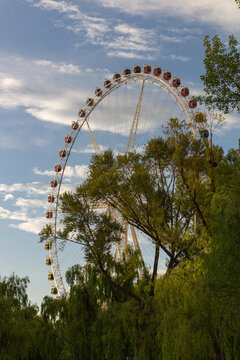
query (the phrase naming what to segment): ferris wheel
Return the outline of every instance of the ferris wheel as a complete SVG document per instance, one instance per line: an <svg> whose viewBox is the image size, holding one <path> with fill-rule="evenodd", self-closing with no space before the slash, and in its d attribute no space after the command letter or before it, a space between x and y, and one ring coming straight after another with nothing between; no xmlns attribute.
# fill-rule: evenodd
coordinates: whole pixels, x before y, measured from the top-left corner
<svg viewBox="0 0 240 360"><path fill-rule="evenodd" d="M131 151L142 151L144 144L153 137L160 136L162 125L172 117L184 117L190 126L192 132L195 137L195 127L192 125L196 115L194 110L198 104L195 99L189 97L190 92L188 86L181 86L181 79L173 76L169 70L162 71L161 67L146 65L142 68L135 64L132 71L128 68L124 68L122 75L116 72L111 80L105 79L102 87L96 87L94 96L87 98L85 106L79 109L77 120L72 122L70 130L66 135L64 147L59 151L59 160L54 169L55 175L51 182L51 191L48 197L48 208L46 216L53 231L45 243L45 248L49 253L46 259L46 263L50 268L48 279L53 282L51 293L55 295L67 295L68 291L63 275L64 269L83 260L83 256L80 249L70 247L67 251L61 251L57 234L61 216L59 209L60 205L60 197L64 190L70 186L70 180L69 171L73 176L78 171L83 172L87 167L91 153L100 154L107 148L112 148L115 153L127 153ZM144 245L144 239L139 240L139 235L136 229L122 220L123 234L122 245L117 245L114 251L114 258L120 261L125 250L129 243L143 255L149 249L141 250ZM103 203L102 207L112 216L116 218L120 215ZM66 262L67 254L71 257L70 262ZM79 183L72 184L72 191L76 187ZM73 254L77 256L72 259ZM202 132L205 138L206 133ZM82 160L85 164L81 165Z"/></svg>

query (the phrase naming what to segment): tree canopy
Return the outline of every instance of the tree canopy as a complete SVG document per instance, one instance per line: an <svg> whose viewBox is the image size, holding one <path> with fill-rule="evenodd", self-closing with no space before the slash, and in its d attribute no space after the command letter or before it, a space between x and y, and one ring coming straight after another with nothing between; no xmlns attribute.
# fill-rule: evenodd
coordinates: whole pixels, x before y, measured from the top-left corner
<svg viewBox="0 0 240 360"><path fill-rule="evenodd" d="M204 103L209 108L216 108L227 113L235 110L240 113L240 57L238 40L233 35L229 36L228 44L224 44L216 34L211 40L209 36L206 36L204 41L205 51L205 57L204 61L205 69L205 74L201 76L204 86L204 90L206 95L199 97L200 101Z"/></svg>
<svg viewBox="0 0 240 360"><path fill-rule="evenodd" d="M220 359L239 359L239 289L237 278L240 270L238 238L239 222L240 149L232 149L226 154L210 140L193 135L187 124L176 119L171 119L162 136L149 141L142 153L131 152L125 155L116 155L109 149L102 155L94 155L91 160L87 180L72 193L65 193L61 200L61 210L63 214L63 227L57 236L63 240L79 242L85 249L86 267L74 266L66 275L71 288L69 299L48 301L46 309L56 315L47 318L53 329L64 341L60 349L76 359L87 353L98 359L121 359L132 358L148 360L163 359ZM151 268L146 267L139 251L127 248L121 261L116 260L111 249L113 244L123 244L122 231L126 221L142 232L155 249ZM166 256L166 272L163 276L158 274L159 251ZM103 203L119 213L119 217L112 216L113 212L104 212L95 210ZM50 233L43 231L42 238ZM71 337L75 345L71 347Z"/></svg>

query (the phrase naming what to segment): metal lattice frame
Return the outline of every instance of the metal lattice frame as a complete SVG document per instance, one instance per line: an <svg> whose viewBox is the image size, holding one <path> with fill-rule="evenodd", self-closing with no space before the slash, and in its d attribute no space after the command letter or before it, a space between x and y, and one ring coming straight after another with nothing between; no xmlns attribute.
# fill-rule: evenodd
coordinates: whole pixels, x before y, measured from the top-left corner
<svg viewBox="0 0 240 360"><path fill-rule="evenodd" d="M51 248L49 251L49 256L52 260L51 271L54 275L54 282L59 294L67 296L67 292L62 277L58 257L57 221L60 193L62 183L66 166L72 149L80 131L86 122L96 154L102 154L94 136L88 121L90 115L102 100L114 91L121 87L131 83L142 82L142 86L138 102L127 145L126 152L133 149L137 132L138 122L141 106L142 96L145 83L150 83L161 88L171 96L177 103L184 114L194 136L195 136L195 130L192 124L192 120L194 117L194 111L189 108L187 99L181 96L180 91L168 81L158 76L152 74L140 73L134 73L129 75L123 75L120 79L111 81L110 84L110 88L103 88L101 96L95 95L93 98L94 102L93 106L85 106L84 110L85 114L84 118L79 117L77 120L78 124L78 129L76 130L71 129L72 142L69 144L66 143L64 149L67 153L65 158L60 158L59 162L62 166L62 170L61 173L56 173L55 179L59 182L57 188L53 188L51 193L56 199L55 204L50 204L50 209L54 214L53 218L49 220L50 224L53 228L53 233L48 240L51 244ZM135 249L140 250L139 244L134 227L130 224L130 229ZM118 244L115 249L114 256L115 259L121 259L121 250ZM123 247L127 247L127 226L125 226L126 230L125 234L123 236ZM144 260L140 251L141 260Z"/></svg>

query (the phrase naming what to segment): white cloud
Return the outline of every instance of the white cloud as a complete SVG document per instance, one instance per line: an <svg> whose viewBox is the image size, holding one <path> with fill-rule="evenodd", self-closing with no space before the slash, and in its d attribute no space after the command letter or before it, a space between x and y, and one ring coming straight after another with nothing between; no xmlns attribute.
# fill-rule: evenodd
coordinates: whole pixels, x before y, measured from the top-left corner
<svg viewBox="0 0 240 360"><path fill-rule="evenodd" d="M55 10L60 12L61 13L67 13L79 15L81 13L80 12L77 6L70 4L64 1L46 0L39 0L38 2L34 0L25 0L30 3L34 6L36 7L40 7L52 11L50 10Z"/></svg>
<svg viewBox="0 0 240 360"><path fill-rule="evenodd" d="M71 19L73 22L71 26L69 25L66 26L60 23L57 24L57 26L63 27L74 32L78 34L83 31L86 33L86 37L90 40L94 40L98 38L104 33L110 31L106 20L100 17L92 17L87 15L83 12L75 5L71 3L65 1L45 0L25 0L34 6L50 11L56 11L66 16L66 18Z"/></svg>
<svg viewBox="0 0 240 360"><path fill-rule="evenodd" d="M54 0L26 0L36 7L50 11L55 11L65 16L54 25L59 28L63 28L76 34L81 37L85 37L88 42L94 45L101 46L106 50L110 49L127 50L131 51L130 52L128 57L126 53L121 52L119 57L142 58L144 57L140 54L136 57L132 51L156 51L155 40L155 31L151 29L145 29L131 26L125 23L116 24L108 19L105 19L101 17L92 17L81 11L76 5L63 1L58 2ZM70 71L73 69L66 69L63 65L59 64L56 68ZM64 19L68 20L66 25ZM71 22L69 25L69 19ZM45 65L50 65L49 63Z"/></svg>
<svg viewBox="0 0 240 360"><path fill-rule="evenodd" d="M178 33L178 35L181 34L181 35L186 33L187 35L187 33L194 34L192 33L197 34L202 34L202 30L198 28L188 27L190 28L183 27L179 28L170 26L166 29L169 31L173 33ZM192 35L191 35L186 36L192 38Z"/></svg>
<svg viewBox="0 0 240 360"><path fill-rule="evenodd" d="M66 166L64 173L64 177L71 178L86 178L88 167L87 165L77 165L73 166ZM51 170L46 170L42 171L37 168L34 168L33 170L34 174L38 175L53 176L56 174L55 171Z"/></svg>
<svg viewBox="0 0 240 360"><path fill-rule="evenodd" d="M91 154L95 154L96 152L96 151L93 146L92 144L88 145L87 144L86 148L79 150L73 148L73 149L70 151L74 153L78 153L82 154L80 153ZM99 148L101 152L105 152L103 151L107 150L107 147L102 145L99 145Z"/></svg>
<svg viewBox="0 0 240 360"><path fill-rule="evenodd" d="M88 166L86 165L75 165L74 167L68 166L67 165L65 171L64 176L69 177L84 178L82 179L86 178L88 169Z"/></svg>
<svg viewBox="0 0 240 360"><path fill-rule="evenodd" d="M36 234L39 234L42 229L47 222L45 218L37 217L39 218L32 218L27 220L27 221L17 224L10 224L10 227L15 228L28 232Z"/></svg>
<svg viewBox="0 0 240 360"><path fill-rule="evenodd" d="M108 56L113 57L117 57L133 59L138 59L153 60L154 58L154 57L150 55L146 55L131 51L132 52L118 51L109 51L107 54Z"/></svg>
<svg viewBox="0 0 240 360"><path fill-rule="evenodd" d="M6 90L17 89L23 86L23 82L18 79L11 77L8 76L8 74L0 73L0 89Z"/></svg>
<svg viewBox="0 0 240 360"><path fill-rule="evenodd" d="M51 61L47 60L36 60L33 62L37 65L43 66L57 71L58 72L66 74L80 74L81 72L80 68L78 66L71 64L66 64L65 62L55 63Z"/></svg>
<svg viewBox="0 0 240 360"><path fill-rule="evenodd" d="M23 107L27 113L40 120L50 122L61 124L71 124L71 121L75 119L77 115L77 110L81 101L86 101L87 94L85 90L62 89L58 87L57 83L55 84L55 88L51 90L51 81L47 79L47 74L43 74L42 78L49 82L49 88L45 89L41 81L33 82L31 78L23 89L20 92L19 89L13 89L0 93L0 107L7 109L15 109L19 107Z"/></svg>
<svg viewBox="0 0 240 360"><path fill-rule="evenodd" d="M170 57L171 59L186 62L184 61L189 61L192 59L189 57L178 55L171 54Z"/></svg>
<svg viewBox="0 0 240 360"><path fill-rule="evenodd" d="M2 207L0 207L0 218L6 219L9 218L9 217L11 213L9 210Z"/></svg>
<svg viewBox="0 0 240 360"><path fill-rule="evenodd" d="M224 114L225 120L226 120L222 127L223 130L227 130L238 129L240 128L240 115L235 113L236 114ZM221 132L221 127L220 130Z"/></svg>
<svg viewBox="0 0 240 360"><path fill-rule="evenodd" d="M22 198L17 198L16 203L15 201L15 206L26 209L31 208L46 208L47 204L47 202L48 201L35 198L34 199L24 198L20 197Z"/></svg>
<svg viewBox="0 0 240 360"><path fill-rule="evenodd" d="M180 43L184 41L183 37L169 36L161 34L160 35L160 39L164 41L176 43Z"/></svg>
<svg viewBox="0 0 240 360"><path fill-rule="evenodd" d="M146 5L146 0L134 0L130 1L126 0L98 0L103 6L117 8L124 12L136 15L137 14L145 15L149 13L153 13L159 16L164 16L179 17L188 22L197 21L219 27L227 31L235 31L240 29L239 12L234 1L224 0L211 0L213 1L205 0L197 2L194 0L182 0L181 2L174 0L170 0L166 1L162 0L149 0Z"/></svg>
<svg viewBox="0 0 240 360"><path fill-rule="evenodd" d="M0 207L0 218L4 219L17 220L27 220L26 212L21 210L17 211L11 211L2 207Z"/></svg>
<svg viewBox="0 0 240 360"><path fill-rule="evenodd" d="M176 43L182 43L182 42L195 39L195 37L191 35L184 36L180 35L182 36L170 36L162 34L160 34L160 39L169 43L169 42ZM178 35L181 30L178 29Z"/></svg>
<svg viewBox="0 0 240 360"><path fill-rule="evenodd" d="M46 170L42 171L35 167L34 169L33 167L33 172L36 176L37 175L52 176L51 177L55 175L56 174L54 170Z"/></svg>
<svg viewBox="0 0 240 360"><path fill-rule="evenodd" d="M10 199L13 199L15 197L11 194L6 194L4 197L3 201L6 201Z"/></svg>
<svg viewBox="0 0 240 360"><path fill-rule="evenodd" d="M145 52L152 51L150 52L156 51L156 47L151 47L148 45L144 43L141 43L135 42L129 39L124 38L126 37L118 36L120 37L116 37L113 41L109 42L106 42L105 45L106 49L117 49L128 50ZM145 56L147 56L146 53Z"/></svg>
<svg viewBox="0 0 240 360"><path fill-rule="evenodd" d="M51 191L50 182L49 180L49 184L45 184L40 182L35 182L24 184L18 183L10 185L6 184L0 184L0 193L6 193L11 194L20 192L21 193L27 193L25 194L29 196L44 195L49 195L47 194ZM62 191L73 191L75 187L75 185L74 184L64 185L66 184L62 185ZM75 173L79 172L79 174L83 174L84 173L84 169L80 169L76 168L75 170L74 168Z"/></svg>
<svg viewBox="0 0 240 360"><path fill-rule="evenodd" d="M114 27L114 30L118 33L125 35L127 35L130 40L137 43L147 44L149 41L150 39L151 41L155 34L156 33L152 30L144 29L131 26L125 23L123 23Z"/></svg>
<svg viewBox="0 0 240 360"><path fill-rule="evenodd" d="M38 182L34 182L25 184L17 183L10 185L4 184L0 184L0 192L2 193L6 193L11 194L17 192L25 192L29 195L33 195L37 194L40 195L47 194L49 190L50 184L49 185Z"/></svg>
<svg viewBox="0 0 240 360"><path fill-rule="evenodd" d="M65 125L70 125L72 121L77 118L77 111L79 107L85 107L87 96L93 95L93 89L87 90L89 85L89 77L94 77L94 80L99 79L103 82L104 75L109 74L109 70L98 68L86 71L80 66L64 63L54 63L48 60L40 60L1 55L0 52L0 67L5 71L0 73L0 79L10 78L15 79L21 84L21 87L0 87L0 107L9 110L15 110L19 108L23 111L35 118L42 121ZM3 135L0 147L11 148L19 147L18 139L11 139L11 133L6 136ZM46 139L41 139L38 137L33 143L43 147L46 143ZM81 77L82 85L81 90L79 90L79 75ZM69 77L70 72L76 72L76 76ZM57 71L52 71L53 66Z"/></svg>

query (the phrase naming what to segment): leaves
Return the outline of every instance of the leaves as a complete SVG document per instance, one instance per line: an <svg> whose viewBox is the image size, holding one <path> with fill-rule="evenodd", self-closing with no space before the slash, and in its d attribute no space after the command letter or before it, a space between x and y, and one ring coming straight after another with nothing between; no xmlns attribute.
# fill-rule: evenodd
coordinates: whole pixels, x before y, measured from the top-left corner
<svg viewBox="0 0 240 360"><path fill-rule="evenodd" d="M217 35L212 38L211 40L209 36L206 36L204 41L205 51L205 56L204 63L206 71L205 75L200 76L202 81L203 81L204 85L205 96L199 97L200 101L204 103L209 109L216 108L227 114L235 109L240 113L240 54L238 50L238 43L236 39L233 35L229 36L228 45L223 44Z"/></svg>

